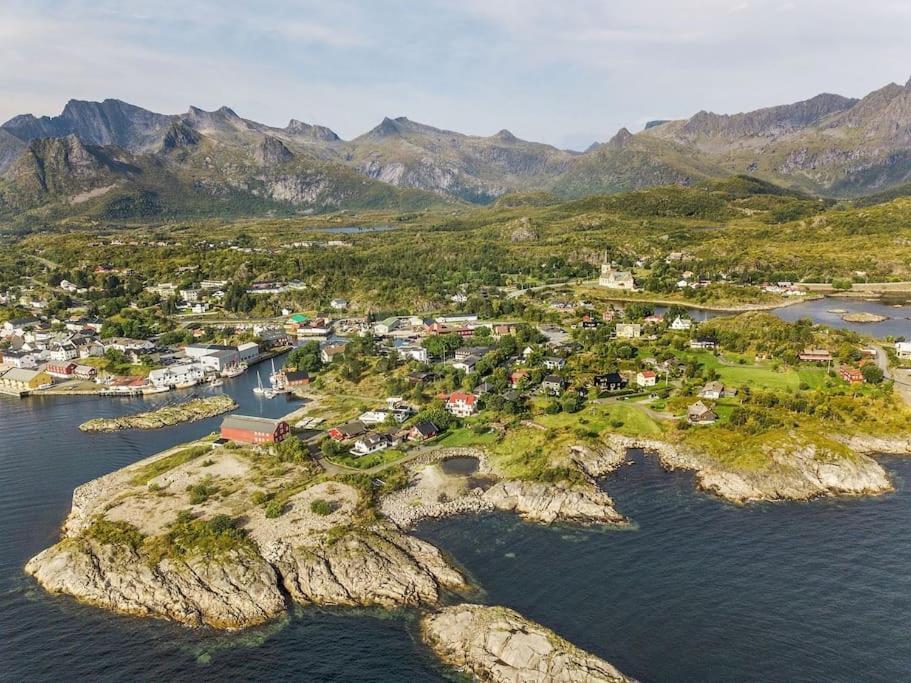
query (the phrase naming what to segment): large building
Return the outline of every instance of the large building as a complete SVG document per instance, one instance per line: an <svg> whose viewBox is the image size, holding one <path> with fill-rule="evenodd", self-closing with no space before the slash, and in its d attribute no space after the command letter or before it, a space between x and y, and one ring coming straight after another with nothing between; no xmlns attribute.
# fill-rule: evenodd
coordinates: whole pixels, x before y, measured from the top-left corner
<svg viewBox="0 0 911 683"><path fill-rule="evenodd" d="M229 415L223 421L221 427L221 437L235 442L252 444L275 443L281 442L288 436L290 429L288 424L284 420L240 415Z"/></svg>
<svg viewBox="0 0 911 683"><path fill-rule="evenodd" d="M27 392L52 383L52 379L50 375L43 371L17 368L14 368L0 375L0 387L17 392Z"/></svg>
<svg viewBox="0 0 911 683"><path fill-rule="evenodd" d="M603 287L614 289L631 290L635 290L635 284L633 276L631 272L614 270L612 266L604 263L601 267L601 274L599 280L599 285Z"/></svg>
<svg viewBox="0 0 911 683"><path fill-rule="evenodd" d="M161 369L151 371L148 378L150 383L157 388L167 388L174 387L179 388L192 386L203 380L205 373L203 366L198 363L192 363L190 364L177 364Z"/></svg>

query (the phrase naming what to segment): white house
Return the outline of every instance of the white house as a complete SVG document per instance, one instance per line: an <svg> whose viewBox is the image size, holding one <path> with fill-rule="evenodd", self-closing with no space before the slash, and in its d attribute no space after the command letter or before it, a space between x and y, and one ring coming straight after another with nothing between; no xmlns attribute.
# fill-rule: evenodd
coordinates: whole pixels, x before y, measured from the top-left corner
<svg viewBox="0 0 911 683"><path fill-rule="evenodd" d="M370 410L360 415L357 419L361 422L368 425L372 424L375 425L384 423L391 413L392 412L384 409L377 409L373 410Z"/></svg>
<svg viewBox="0 0 911 683"><path fill-rule="evenodd" d="M79 352L75 344L71 341L57 343L52 345L49 350L49 359L58 362L63 362L75 359L79 356Z"/></svg>
<svg viewBox="0 0 911 683"><path fill-rule="evenodd" d="M385 449L396 443L395 439L386 434L370 433L363 436L356 441L350 452L357 456L362 456L377 452Z"/></svg>
<svg viewBox="0 0 911 683"><path fill-rule="evenodd" d="M400 357L424 363L430 359L427 351L424 347L415 345L407 345L398 348L397 351Z"/></svg>
<svg viewBox="0 0 911 683"><path fill-rule="evenodd" d="M715 381L707 383L699 393L700 398L704 398L713 400L717 400L723 397L725 393L725 387L721 382Z"/></svg>
<svg viewBox="0 0 911 683"><path fill-rule="evenodd" d="M907 341L902 342L897 342L895 345L895 351L897 355L900 359L906 359L911 358L911 342Z"/></svg>
<svg viewBox="0 0 911 683"><path fill-rule="evenodd" d="M468 417L476 413L478 409L477 398L474 394L463 392L453 392L449 397L446 404L446 409L452 414L457 417Z"/></svg>
<svg viewBox="0 0 911 683"><path fill-rule="evenodd" d="M204 379L204 367L199 363L191 363L189 364L178 364L170 366L166 368L154 370L149 373L149 381L155 388L167 388L174 387L181 388L195 385Z"/></svg>
<svg viewBox="0 0 911 683"><path fill-rule="evenodd" d="M616 336L619 338L639 338L641 335L641 325L637 323L620 323L616 325Z"/></svg>
<svg viewBox="0 0 911 683"><path fill-rule="evenodd" d="M657 382L657 376L655 372L650 370L638 372L636 376L636 382L639 387L654 387Z"/></svg>
<svg viewBox="0 0 911 683"><path fill-rule="evenodd" d="M475 356L468 356L462 359L454 361L452 365L454 369L460 370L468 374L472 374L479 359Z"/></svg>
<svg viewBox="0 0 911 683"><path fill-rule="evenodd" d="M345 299L336 298L338 299L332 299L330 303L330 307L335 310L345 310L348 306L348 301Z"/></svg>
<svg viewBox="0 0 911 683"><path fill-rule="evenodd" d="M690 330L693 324L692 320L688 318L684 318L678 315L672 322L670 327L672 330L683 331Z"/></svg>

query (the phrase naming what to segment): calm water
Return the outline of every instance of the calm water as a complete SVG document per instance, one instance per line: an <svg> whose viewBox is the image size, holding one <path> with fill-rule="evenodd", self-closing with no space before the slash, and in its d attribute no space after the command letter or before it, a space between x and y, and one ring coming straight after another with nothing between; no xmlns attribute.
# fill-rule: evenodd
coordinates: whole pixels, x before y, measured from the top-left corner
<svg viewBox="0 0 911 683"><path fill-rule="evenodd" d="M693 492L690 476L663 474L651 460L641 459L604 483L621 510L637 521L635 530L613 531L536 527L505 516L440 521L422 526L418 533L451 553L484 589L483 600L516 608L644 680L725 680L832 681L911 679L911 497L903 482L911 476L911 461L888 461L899 480L898 494L871 500L735 508ZM75 427L89 417L130 412L171 399L160 396L145 400L90 400L69 398L0 402L0 680L247 680L434 681L448 675L415 640L413 614L302 609L283 622L235 635L191 630L165 622L122 617L43 593L21 570L28 557L55 541L76 485L172 445L216 430L220 418L148 433L82 435ZM242 412L278 416L291 408L281 400L261 401L251 393L255 375L227 382L225 389L239 400Z"/></svg>
<svg viewBox="0 0 911 683"><path fill-rule="evenodd" d="M810 301L775 310L776 315L785 321L795 321L801 318L810 318L816 322L836 328L849 329L859 333L881 338L889 336L900 336L911 337L911 305L907 304L894 306L874 301L840 298L833 297ZM886 316L890 319L878 323L850 323L841 319L842 314L828 312L836 309L852 312L866 312Z"/></svg>
<svg viewBox="0 0 911 683"><path fill-rule="evenodd" d="M336 226L317 228L313 228L312 231L339 234L352 234L370 232L382 232L394 230L396 226L380 225L374 226Z"/></svg>

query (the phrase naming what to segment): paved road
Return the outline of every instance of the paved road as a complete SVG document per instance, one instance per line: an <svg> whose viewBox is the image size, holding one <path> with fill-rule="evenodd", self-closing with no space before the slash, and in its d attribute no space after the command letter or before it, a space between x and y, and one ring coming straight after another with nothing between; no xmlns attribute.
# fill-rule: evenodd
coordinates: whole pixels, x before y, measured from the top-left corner
<svg viewBox="0 0 911 683"><path fill-rule="evenodd" d="M876 360L877 364L883 372L885 378L893 380L895 389L904 400L909 407L911 407L911 371L900 369L890 369L888 356L883 348L876 346Z"/></svg>

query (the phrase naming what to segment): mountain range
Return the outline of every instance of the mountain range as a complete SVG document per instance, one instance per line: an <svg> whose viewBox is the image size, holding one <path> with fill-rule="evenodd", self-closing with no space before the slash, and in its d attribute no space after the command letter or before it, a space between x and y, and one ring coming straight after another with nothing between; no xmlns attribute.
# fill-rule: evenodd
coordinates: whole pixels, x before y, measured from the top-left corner
<svg viewBox="0 0 911 683"><path fill-rule="evenodd" d="M212 112L193 107L183 114L163 115L112 98L101 102L70 101L59 116L19 115L0 126L0 216L51 219L81 215L109 219L260 215L375 208L413 210L441 204L487 204L508 193L535 192L570 198L672 184L688 184L735 175L749 175L793 189L841 199L903 191L911 180L911 81L904 85L890 84L859 100L826 93L795 103L726 116L703 111L685 120L653 121L636 135L626 129L580 153L519 139L506 129L488 137L466 135L400 118L387 118L359 137L345 141L329 128L292 119L283 129L244 119L227 106Z"/></svg>

